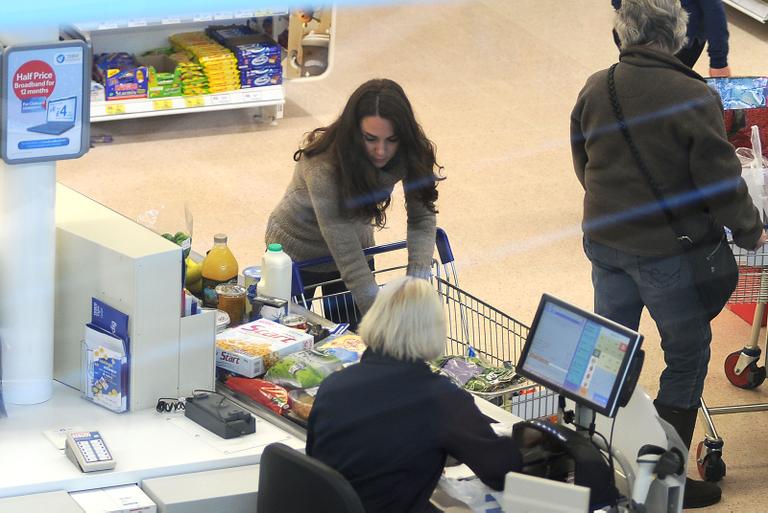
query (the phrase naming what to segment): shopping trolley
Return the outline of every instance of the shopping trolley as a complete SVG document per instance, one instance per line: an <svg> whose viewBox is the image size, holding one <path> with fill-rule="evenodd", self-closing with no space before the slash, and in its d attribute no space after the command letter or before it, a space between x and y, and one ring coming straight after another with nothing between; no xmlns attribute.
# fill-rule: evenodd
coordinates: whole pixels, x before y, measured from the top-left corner
<svg viewBox="0 0 768 513"><path fill-rule="evenodd" d="M743 348L728 355L724 363L725 375L732 385L745 389L753 389L765 382L768 351L763 359L763 365L759 366L762 352L758 341L763 317L768 299L768 252L763 248L756 252L749 252L737 247L733 242L729 242L739 265L739 278L737 286L728 303L733 304L756 303L749 340ZM705 423L706 438L698 444L696 456L698 471L702 478L709 481L719 481L726 473L726 465L722 457L723 439L719 436L712 419L714 415L755 412L768 410L768 403L708 407L702 397L700 411Z"/></svg>
<svg viewBox="0 0 768 513"><path fill-rule="evenodd" d="M513 368L518 359L528 333L528 327L496 308L459 288L453 255L446 232L438 227L436 238L438 257L432 264L431 280L437 291L443 305L447 324L445 355L477 356L496 367ZM512 386L490 392L470 392L500 406L515 415L524 419L551 417L557 414L558 402L555 392L521 377L521 381ZM292 288L293 300L305 308L323 317L330 312L341 312L355 322L359 320L349 291L308 298L304 290L332 283L336 280L304 287L298 270L332 262L331 258L327 257L295 263ZM406 249L406 241L400 241L363 250L366 255L379 255ZM404 273L407 264L396 264L373 271L377 277L377 281L385 283L389 277Z"/></svg>
<svg viewBox="0 0 768 513"><path fill-rule="evenodd" d="M739 265L739 279L736 289L729 300L731 304L756 303L749 340L743 348L728 355L724 363L725 376L735 386L745 389L753 389L761 385L766 377L765 365L768 361L768 354L760 367L761 350L758 342L762 320L768 299L768 254L763 250L756 252L748 252L729 242ZM708 84L719 94L724 108L724 121L729 141L737 148L754 146L751 126L757 126L762 149L768 149L768 96L768 77L707 78ZM726 473L726 465L722 458L723 442L715 427L712 416L733 413L743 413L768 410L768 403L711 407L702 398L700 412L705 422L705 439L697 445L696 457L698 470L702 478L709 481L719 481Z"/></svg>

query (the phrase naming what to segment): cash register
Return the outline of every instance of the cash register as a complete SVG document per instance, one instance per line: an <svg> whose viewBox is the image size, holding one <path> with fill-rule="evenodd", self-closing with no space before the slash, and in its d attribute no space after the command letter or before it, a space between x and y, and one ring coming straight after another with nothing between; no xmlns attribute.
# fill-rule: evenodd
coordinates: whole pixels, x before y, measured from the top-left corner
<svg viewBox="0 0 768 513"><path fill-rule="evenodd" d="M642 335L610 320L546 294L541 300L517 365L517 373L556 392L560 395L560 423L539 419L520 422L514 426L513 436L522 448L525 477L509 473L504 498L511 510L546 512L566 511L563 504L553 504L545 485L537 498L534 486L527 485L525 494L512 494L515 482L533 476L584 487L589 490L588 510L653 512L658 511L671 512L680 511L685 475L686 450L672 428L658 430L670 433L662 445L644 444L638 449L632 447L635 465L629 464L623 453L619 463L629 487L629 496L622 496L616 486L614 456L620 452L611 442L612 434L599 432L596 426L612 422L621 408L630 401L651 403L641 389L632 398L643 363ZM652 418L631 419L638 426L661 420L652 412ZM651 409L633 410L633 415L646 416L645 412L656 411Z"/></svg>

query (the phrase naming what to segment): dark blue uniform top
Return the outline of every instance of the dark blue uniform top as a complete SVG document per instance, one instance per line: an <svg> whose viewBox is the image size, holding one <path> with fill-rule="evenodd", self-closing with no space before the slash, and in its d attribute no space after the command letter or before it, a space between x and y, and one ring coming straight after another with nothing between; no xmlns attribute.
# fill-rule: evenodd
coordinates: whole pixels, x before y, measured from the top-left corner
<svg viewBox="0 0 768 513"><path fill-rule="evenodd" d="M425 363L402 362L367 350L359 363L331 375L320 386L308 422L306 452L335 469L347 478L359 495L367 513L424 513L441 474L448 454L468 465L483 482L498 490L502 489L506 472L520 469L521 459L519 450L511 438L497 436L492 430L488 419L478 409L471 396L444 377L433 373Z"/></svg>
<svg viewBox="0 0 768 513"><path fill-rule="evenodd" d="M728 63L727 59L729 50L727 20L723 0L681 0L681 5L689 14L689 20L687 30L687 34L689 42L695 39L702 41L707 41L711 68L717 69L726 67ZM617 10L621 4L621 0L611 0L613 7Z"/></svg>

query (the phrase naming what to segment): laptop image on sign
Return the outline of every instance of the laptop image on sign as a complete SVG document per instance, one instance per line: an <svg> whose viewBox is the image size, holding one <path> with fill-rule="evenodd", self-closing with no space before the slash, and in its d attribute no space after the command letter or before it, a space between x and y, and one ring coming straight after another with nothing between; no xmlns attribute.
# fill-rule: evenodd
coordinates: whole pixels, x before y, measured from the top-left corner
<svg viewBox="0 0 768 513"><path fill-rule="evenodd" d="M47 114L46 123L28 128L27 131L53 135L59 135L74 127L76 118L77 97L71 97L48 101Z"/></svg>

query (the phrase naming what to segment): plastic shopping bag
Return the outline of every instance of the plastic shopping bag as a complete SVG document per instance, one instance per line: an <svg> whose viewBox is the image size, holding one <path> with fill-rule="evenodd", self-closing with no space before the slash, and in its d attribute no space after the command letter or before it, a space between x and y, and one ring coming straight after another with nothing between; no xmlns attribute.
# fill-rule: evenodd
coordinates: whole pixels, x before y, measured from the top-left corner
<svg viewBox="0 0 768 513"><path fill-rule="evenodd" d="M187 260L191 250L193 229L193 216L187 203L185 202L182 209L176 208L167 208L163 205L156 209L147 210L138 216L137 222L142 225L181 247L182 251L181 272L182 287L188 287L193 294L196 290L191 283L186 283L187 272L186 268ZM199 286L203 285L198 273L196 282L199 281Z"/></svg>
<svg viewBox="0 0 768 513"><path fill-rule="evenodd" d="M451 497L469 506L474 513L501 513L502 510L497 500L497 496L501 497L501 492L496 492L481 482L479 478L462 479L450 478L442 475L439 482L439 488Z"/></svg>
<svg viewBox="0 0 768 513"><path fill-rule="evenodd" d="M768 181L766 177L768 170L765 166L765 159L762 154L762 148L758 126L752 126L751 148L740 147L736 149L736 153L742 165L742 177L747 185L749 193L764 222L766 221L766 212L768 212ZM733 246L733 252L739 266L754 266L763 264L764 250L760 249L757 253Z"/></svg>
<svg viewBox="0 0 768 513"><path fill-rule="evenodd" d="M183 206L183 210L179 209L169 208L163 205L156 209L151 209L144 212L138 216L137 221L142 225L154 231L170 241L175 243L182 248L184 259L188 256L191 248L193 228L193 216L186 201Z"/></svg>
<svg viewBox="0 0 768 513"><path fill-rule="evenodd" d="M738 148L736 152L742 164L742 177L745 181L747 185L749 193L755 206L759 211L763 219L766 220L766 199L768 196L768 191L766 191L766 182L765 175L767 171L765 167L758 127L752 125L752 148Z"/></svg>

